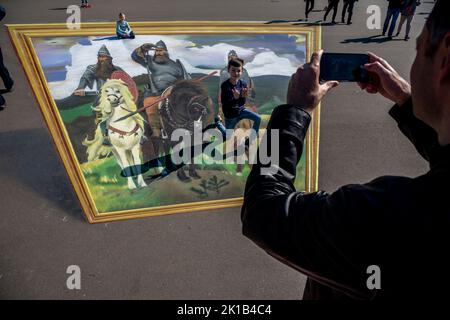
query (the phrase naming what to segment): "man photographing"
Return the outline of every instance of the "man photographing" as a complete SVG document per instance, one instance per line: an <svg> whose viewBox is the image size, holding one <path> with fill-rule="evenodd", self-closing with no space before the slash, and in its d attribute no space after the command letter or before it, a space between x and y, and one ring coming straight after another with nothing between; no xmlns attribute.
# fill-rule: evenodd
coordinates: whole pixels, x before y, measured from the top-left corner
<svg viewBox="0 0 450 320"><path fill-rule="evenodd" d="M310 63L301 66L292 77L288 89L287 104L275 108L268 125L268 130L280 129L279 167L275 174L260 175L261 164L254 165L247 181L242 210L243 233L274 257L308 276L304 299L440 299L448 297L448 287L450 283L450 262L447 257L450 245L450 205L448 201L450 174L450 23L446 15L450 8L450 1L438 0L417 42L417 54L411 70L411 86L383 59L370 53L370 62L365 67L374 81L369 84L360 84L361 88L372 94L380 93L396 105L388 112L397 122L400 129L414 145L421 156L429 162L430 170L423 175L415 178L384 176L365 184L344 185L332 194L321 191L308 194L295 191L293 183L310 120L310 115L327 92L338 85L335 80L319 84L321 51L314 53ZM381 289L368 288L368 267L377 265L381 273Z"/></svg>

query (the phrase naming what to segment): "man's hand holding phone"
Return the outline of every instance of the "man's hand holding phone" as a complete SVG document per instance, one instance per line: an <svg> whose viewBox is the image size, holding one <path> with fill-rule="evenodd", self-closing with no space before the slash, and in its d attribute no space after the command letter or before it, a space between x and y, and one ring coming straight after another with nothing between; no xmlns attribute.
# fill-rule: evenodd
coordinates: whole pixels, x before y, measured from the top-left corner
<svg viewBox="0 0 450 320"><path fill-rule="evenodd" d="M287 103L293 105L298 106L311 113L316 107L324 96L333 88L337 86L340 82L332 80L323 83L319 83L320 69L320 61L324 50L320 50L312 54L311 62L304 64L297 69L296 73L292 75L289 83L287 97Z"/></svg>
<svg viewBox="0 0 450 320"><path fill-rule="evenodd" d="M358 83L361 88L371 94L379 93L390 100L399 105L404 104L411 96L411 87L409 83L398 74L398 72L383 59L372 53L368 53L370 62L364 65L364 68L370 73L371 81L370 83Z"/></svg>

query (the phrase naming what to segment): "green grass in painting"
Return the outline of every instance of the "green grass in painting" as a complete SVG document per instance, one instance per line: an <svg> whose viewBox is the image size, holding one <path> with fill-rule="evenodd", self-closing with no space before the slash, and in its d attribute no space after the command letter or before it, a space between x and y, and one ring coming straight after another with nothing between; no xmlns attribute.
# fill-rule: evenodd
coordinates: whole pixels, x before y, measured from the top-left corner
<svg viewBox="0 0 450 320"><path fill-rule="evenodd" d="M190 189L193 186L198 186L198 180L193 183L186 184L178 181L174 173L167 177L144 188L133 190L129 190L127 186L127 179L120 176L120 167L118 166L114 157L94 161L82 164L81 167L89 188L99 212L109 212L156 207L179 203L195 202L205 200L215 200L207 198L196 198ZM220 179L224 178L231 182L230 186L235 189L237 193L230 197L237 197L242 195L246 180L250 172L250 168L247 164L242 167L242 176L236 176L237 164L199 164L199 173L205 178L211 177L212 174L217 175ZM297 168L297 178L295 184L296 188L300 191L304 190L305 183L304 179L305 175L305 161L303 156L300 164ZM152 170L143 175L145 177L156 173ZM217 198L230 198L221 196ZM209 176L205 174L209 171Z"/></svg>
<svg viewBox="0 0 450 320"><path fill-rule="evenodd" d="M67 124L71 123L76 120L80 117L88 117L93 115L93 112L91 108L92 104L93 103L88 103L70 109L64 110L60 110L60 114L62 119L65 124Z"/></svg>

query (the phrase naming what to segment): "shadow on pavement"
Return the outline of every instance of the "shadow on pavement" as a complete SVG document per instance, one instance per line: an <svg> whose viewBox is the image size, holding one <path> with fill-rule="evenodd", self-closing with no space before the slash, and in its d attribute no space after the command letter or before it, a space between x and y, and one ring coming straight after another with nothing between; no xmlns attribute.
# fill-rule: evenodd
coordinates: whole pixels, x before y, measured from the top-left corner
<svg viewBox="0 0 450 320"><path fill-rule="evenodd" d="M304 21L304 19L300 19L296 20L274 20L265 22L264 24L268 24L281 23L291 23L295 22Z"/></svg>
<svg viewBox="0 0 450 320"><path fill-rule="evenodd" d="M13 181L17 181L18 187L22 185L31 189L37 194L53 202L65 213L70 215L80 220L85 221L84 215L64 168L61 164L55 148L49 141L49 135L45 128L12 131L14 132L0 132L0 166L3 168L1 176L11 176Z"/></svg>
<svg viewBox="0 0 450 320"><path fill-rule="evenodd" d="M122 40L120 39L116 36L111 36L109 37L105 37L94 39L92 39L92 41L96 41L109 40Z"/></svg>
<svg viewBox="0 0 450 320"><path fill-rule="evenodd" d="M365 44L370 43L382 43L390 41L404 41L404 39L400 38L395 38L389 39L388 37L380 35L377 35L373 36L360 38L346 39L340 42L345 44L348 43L361 43Z"/></svg>
<svg viewBox="0 0 450 320"><path fill-rule="evenodd" d="M67 7L63 7L61 8L50 8L47 10L60 11L66 11L67 9Z"/></svg>

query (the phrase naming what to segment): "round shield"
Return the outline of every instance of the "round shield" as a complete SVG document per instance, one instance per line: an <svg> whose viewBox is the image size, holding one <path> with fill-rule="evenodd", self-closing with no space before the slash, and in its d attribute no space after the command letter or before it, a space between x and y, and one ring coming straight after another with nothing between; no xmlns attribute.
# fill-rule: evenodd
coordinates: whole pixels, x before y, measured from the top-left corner
<svg viewBox="0 0 450 320"><path fill-rule="evenodd" d="M123 81L124 81L133 97L135 103L137 102L139 95L139 93L135 82L131 77L131 76L124 71L114 71L111 76L111 79L119 79Z"/></svg>

